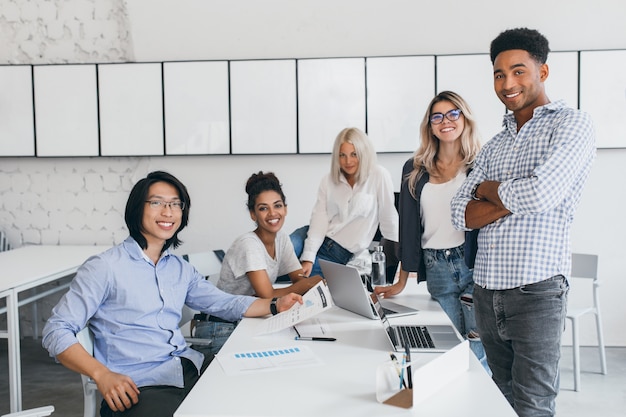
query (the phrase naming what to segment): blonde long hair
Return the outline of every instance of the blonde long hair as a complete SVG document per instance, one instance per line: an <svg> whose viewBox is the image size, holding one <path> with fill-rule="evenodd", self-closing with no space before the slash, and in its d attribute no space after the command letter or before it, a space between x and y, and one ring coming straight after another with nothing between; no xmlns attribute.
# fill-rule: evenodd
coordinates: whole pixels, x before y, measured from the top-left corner
<svg viewBox="0 0 626 417"><path fill-rule="evenodd" d="M426 171L430 176L437 172L436 163L439 150L439 140L432 132L430 121L430 115L435 104L442 101L448 101L461 110L465 121L465 126L460 138L461 142L461 148L460 152L465 171L470 169L480 148L480 139L474 116L467 102L459 95L451 91L443 91L436 95L431 101L424 116L420 126L420 134L421 142L413 157L413 170L407 176L409 188L411 195L415 198L415 188L417 182Z"/></svg>
<svg viewBox="0 0 626 417"><path fill-rule="evenodd" d="M339 159L340 148L343 143L349 143L354 146L359 162L359 166L355 176L355 181L358 182L363 178L368 176L375 165L377 160L376 152L369 138L364 132L357 128L356 127L346 128L339 132L335 140L333 147L330 173L332 178L335 183L339 183L342 174Z"/></svg>

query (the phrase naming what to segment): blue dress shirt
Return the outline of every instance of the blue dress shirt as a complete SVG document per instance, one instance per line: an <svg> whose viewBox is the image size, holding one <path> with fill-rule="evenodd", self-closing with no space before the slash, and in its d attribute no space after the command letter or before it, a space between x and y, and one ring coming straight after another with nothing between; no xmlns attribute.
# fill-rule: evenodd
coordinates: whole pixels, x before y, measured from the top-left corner
<svg viewBox="0 0 626 417"><path fill-rule="evenodd" d="M95 335L94 357L112 371L130 376L138 387L160 385L183 387L183 375L180 357L188 358L200 369L203 359L202 354L188 347L179 327L183 305L229 320L238 320L254 301L254 297L232 295L219 290L182 258L165 251L155 266L133 238L129 236L123 243L89 259L79 268L67 292L55 307L43 331L43 346L55 357L77 342L75 334L88 324Z"/></svg>

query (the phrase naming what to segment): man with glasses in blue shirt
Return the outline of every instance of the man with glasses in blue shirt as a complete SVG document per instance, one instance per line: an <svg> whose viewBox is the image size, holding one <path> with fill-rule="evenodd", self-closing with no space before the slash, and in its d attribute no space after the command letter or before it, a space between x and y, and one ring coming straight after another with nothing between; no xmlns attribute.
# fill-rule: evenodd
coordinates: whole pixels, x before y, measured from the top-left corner
<svg viewBox="0 0 626 417"><path fill-rule="evenodd" d="M595 142L592 121L586 113L567 107L563 101L551 102L545 93L544 82L550 73L546 62L549 50L547 39L535 30L521 28L504 31L492 41L490 54L493 66L495 92L510 112L504 116L503 130L484 145L477 157L473 169L451 203L454 227L461 230L480 229L474 273L474 303L478 327L494 380L519 416L552 416L555 412L555 401L559 386L560 343L565 319L568 288L567 278L571 268L570 227L595 155Z"/></svg>
<svg viewBox="0 0 626 417"><path fill-rule="evenodd" d="M151 173L133 187L126 206L125 219L130 235L124 242L99 255L89 258L79 269L68 291L55 307L43 331L43 346L65 367L93 378L103 398L100 416L171 417L211 359L188 347L179 327L183 305L229 320L267 315L286 310L303 299L299 295L291 294L272 300L224 293L208 281L185 260L169 252L170 247L175 248L181 244L177 234L187 225L191 203L186 187L175 177L165 172L158 171ZM90 355L77 341L75 334L88 325L94 335L94 356Z"/></svg>

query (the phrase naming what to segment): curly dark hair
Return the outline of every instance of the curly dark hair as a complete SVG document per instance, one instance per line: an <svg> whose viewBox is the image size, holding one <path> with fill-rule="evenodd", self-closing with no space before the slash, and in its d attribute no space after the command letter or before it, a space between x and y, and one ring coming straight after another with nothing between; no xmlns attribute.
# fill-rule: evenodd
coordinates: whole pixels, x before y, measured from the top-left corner
<svg viewBox="0 0 626 417"><path fill-rule="evenodd" d="M525 50L540 64L545 64L550 51L548 41L543 35L536 30L525 28L516 28L501 32L492 42L490 48L490 57L493 64L498 54L504 51L516 49Z"/></svg>
<svg viewBox="0 0 626 417"><path fill-rule="evenodd" d="M275 191L280 195L283 202L286 206L286 198L282 190L281 184L275 174L271 172L264 173L260 171L257 173L252 174L247 181L245 189L248 196L247 206L250 211L254 210L256 199L263 191Z"/></svg>

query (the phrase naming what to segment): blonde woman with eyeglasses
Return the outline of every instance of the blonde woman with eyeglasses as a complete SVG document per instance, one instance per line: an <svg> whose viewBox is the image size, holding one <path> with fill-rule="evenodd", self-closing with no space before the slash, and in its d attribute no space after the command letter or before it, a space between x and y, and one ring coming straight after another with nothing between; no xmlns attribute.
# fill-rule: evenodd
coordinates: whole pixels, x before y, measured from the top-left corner
<svg viewBox="0 0 626 417"><path fill-rule="evenodd" d="M461 334L471 342L470 346L486 368L485 354L477 329L473 306L473 281L472 277L473 259L476 249L476 232L464 232L456 230L452 227L450 204L452 198L465 179L480 148L480 141L474 117L466 101L456 93L444 90L432 99L423 118L420 131L421 143L414 156L404 164L399 204L400 228L400 247L399 251L400 269L398 282L391 286L374 288L377 294L389 297L400 293L406 286L409 272L416 272L418 282L426 281L428 291L441 306Z"/></svg>

